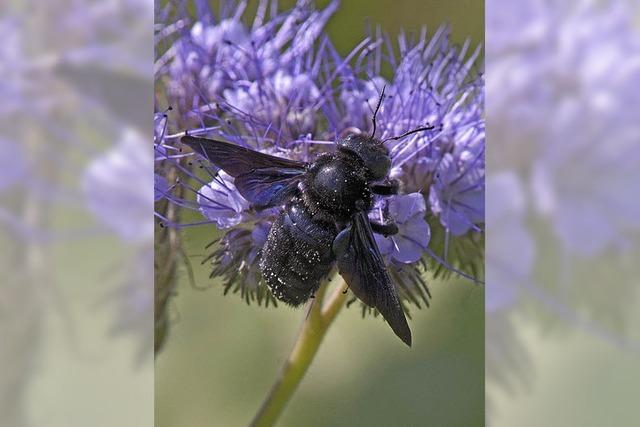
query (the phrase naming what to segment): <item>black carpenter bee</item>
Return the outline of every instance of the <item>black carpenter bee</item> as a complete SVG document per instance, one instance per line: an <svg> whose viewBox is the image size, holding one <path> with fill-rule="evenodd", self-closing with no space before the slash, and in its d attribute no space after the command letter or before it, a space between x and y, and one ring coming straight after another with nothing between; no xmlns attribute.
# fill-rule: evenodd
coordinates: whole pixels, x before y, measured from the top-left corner
<svg viewBox="0 0 640 427"><path fill-rule="evenodd" d="M398 192L398 182L388 179L391 163L388 149L375 137L376 115L384 95L384 90L373 116L373 132L371 136L352 134L336 142L337 149L334 154L323 154L310 163L299 162L262 153L230 143L187 135L180 140L206 158L214 165L235 178L234 183L241 195L258 209L285 206L270 229L259 263L263 278L274 296L287 304L298 306L306 302L315 292L337 262L338 270L355 296L369 306L377 309L387 321L397 336L411 346L411 333L397 294L372 233L391 235L398 232L397 225L391 222L379 223L370 221L368 214L372 206L373 195L392 195ZM398 139L412 133L434 128L429 125L390 139Z"/></svg>

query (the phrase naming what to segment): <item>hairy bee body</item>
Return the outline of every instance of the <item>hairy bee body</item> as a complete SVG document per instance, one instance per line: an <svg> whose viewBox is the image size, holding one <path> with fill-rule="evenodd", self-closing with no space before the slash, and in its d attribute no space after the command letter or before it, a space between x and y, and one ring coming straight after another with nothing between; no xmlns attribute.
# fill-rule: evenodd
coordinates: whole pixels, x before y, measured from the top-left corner
<svg viewBox="0 0 640 427"><path fill-rule="evenodd" d="M336 142L336 153L321 155L311 163L303 162L277 157L221 141L186 136L181 140L234 178L234 184L243 197L257 209L284 207L272 225L265 243L262 248L259 264L263 279L276 298L295 307L307 302L335 265L354 295L367 305L378 309L398 336L407 344L411 345L411 333L401 305L372 233L390 235L398 232L396 224L372 222L368 216L372 206L373 194L383 196L397 193L399 186L388 179L391 163L389 152L381 141L362 135L350 135Z"/></svg>
<svg viewBox="0 0 640 427"><path fill-rule="evenodd" d="M263 277L274 296L285 303L295 306L303 304L317 289L322 279L326 277L331 270L335 260L332 251L332 244L337 234L337 228L333 222L315 219L309 210L300 199L294 199L279 216L270 229L267 240L262 250L260 265Z"/></svg>
<svg viewBox="0 0 640 427"><path fill-rule="evenodd" d="M370 189L371 181L379 177L374 177L361 157L344 145L361 141L357 138L351 137L344 140L335 154L327 154L320 156L309 165L303 180L298 185L298 196L288 203L285 208L271 228L267 241L262 250L260 266L264 280L275 297L290 305L297 306L307 301L331 270L336 258L331 246L339 232L344 229L356 211L367 211L371 208L372 194Z"/></svg>
<svg viewBox="0 0 640 427"><path fill-rule="evenodd" d="M277 220L272 226L262 252L260 265L263 277L274 296L286 303L295 306L302 304L310 298L333 267L336 257L332 250L332 245L339 231L345 228L351 217L358 210L368 211L371 206L372 194L370 189L371 181L373 177L358 154L338 145L337 153L322 155L310 164L304 178L298 185L298 196L287 204Z"/></svg>

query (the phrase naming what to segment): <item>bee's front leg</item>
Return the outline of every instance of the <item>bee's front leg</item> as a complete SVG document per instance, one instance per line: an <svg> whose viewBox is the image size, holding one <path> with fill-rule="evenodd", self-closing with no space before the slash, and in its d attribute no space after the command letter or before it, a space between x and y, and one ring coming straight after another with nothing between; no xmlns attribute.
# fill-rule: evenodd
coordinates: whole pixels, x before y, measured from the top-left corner
<svg viewBox="0 0 640 427"><path fill-rule="evenodd" d="M400 184L400 180L394 179L389 178L381 182L370 184L370 189L373 193L377 195L386 196L398 194Z"/></svg>
<svg viewBox="0 0 640 427"><path fill-rule="evenodd" d="M371 228L374 233L384 235L382 236L386 237L397 234L399 230L397 225L395 222L377 223L379 222L370 221Z"/></svg>

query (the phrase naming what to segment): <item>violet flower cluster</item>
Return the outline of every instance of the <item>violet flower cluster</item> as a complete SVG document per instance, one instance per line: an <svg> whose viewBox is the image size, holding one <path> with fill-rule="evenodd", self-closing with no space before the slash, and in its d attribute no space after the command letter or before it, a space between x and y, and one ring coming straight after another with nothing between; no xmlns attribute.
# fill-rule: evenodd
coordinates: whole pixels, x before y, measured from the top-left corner
<svg viewBox="0 0 640 427"><path fill-rule="evenodd" d="M155 78L166 88L163 100L174 109L156 119L156 194L172 204L199 211L204 219L197 224L214 224L222 233L205 262L212 262L212 277L222 276L226 291L238 292L248 301L275 302L261 281L258 260L269 229L280 209L256 210L236 191L232 178L182 147L178 141L186 127L190 134L220 139L266 153L302 161L312 161L317 155L333 150L335 141L348 133L372 134L372 114L384 88L386 93L377 116L377 138L384 140L425 125L431 129L386 142L392 158L391 176L401 182L399 195L377 198L370 218L392 219L399 225L399 233L390 237L375 236L402 300L419 306L428 303L428 290L423 277L424 270L457 272L475 280L482 274L484 206L484 83L481 71L480 47L472 48L469 41L458 47L449 42L450 29L444 25L431 34L425 28L416 36L401 35L395 40L378 29L343 57L323 30L326 23L339 6L336 0L320 11L301 0L292 10L281 13L262 0L253 19L243 19L245 2L224 6L219 17L199 2L197 17L167 17L159 39ZM194 224L175 224L158 212L160 225L182 227ZM166 179L167 163L178 171L178 179Z"/></svg>

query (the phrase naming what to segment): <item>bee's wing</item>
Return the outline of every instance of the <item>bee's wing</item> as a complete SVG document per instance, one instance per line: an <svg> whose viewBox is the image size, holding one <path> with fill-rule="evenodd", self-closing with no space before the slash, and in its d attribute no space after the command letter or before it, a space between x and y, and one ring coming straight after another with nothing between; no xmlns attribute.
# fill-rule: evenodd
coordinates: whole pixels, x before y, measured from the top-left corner
<svg viewBox="0 0 640 427"><path fill-rule="evenodd" d="M380 253L373 235L367 214L363 211L354 216L350 228L345 231L343 246L337 253L337 257L339 272L355 295L366 304L377 309L387 321L395 333L401 340L411 347L411 332L399 300Z"/></svg>
<svg viewBox="0 0 640 427"><path fill-rule="evenodd" d="M230 143L222 141L190 136L183 136L181 141L206 158L213 164L223 170L228 174L235 177L252 172L257 169L270 168L294 169L304 171L306 167L306 163L300 162L266 154Z"/></svg>
<svg viewBox="0 0 640 427"><path fill-rule="evenodd" d="M307 163L287 159L266 154L230 143L216 140L188 136L181 138L181 142L189 146L216 166L235 178L234 184L242 196L259 208L265 208L283 204L293 197L296 191L298 183L306 171Z"/></svg>
<svg viewBox="0 0 640 427"><path fill-rule="evenodd" d="M243 197L259 208L266 208L285 204L288 201L295 195L304 170L295 169L273 168L264 168L262 169L257 169L252 172L240 175L235 179L234 183Z"/></svg>

